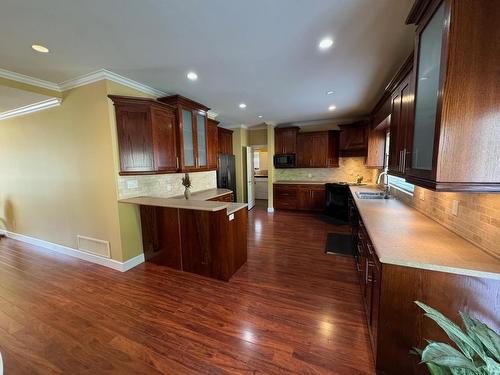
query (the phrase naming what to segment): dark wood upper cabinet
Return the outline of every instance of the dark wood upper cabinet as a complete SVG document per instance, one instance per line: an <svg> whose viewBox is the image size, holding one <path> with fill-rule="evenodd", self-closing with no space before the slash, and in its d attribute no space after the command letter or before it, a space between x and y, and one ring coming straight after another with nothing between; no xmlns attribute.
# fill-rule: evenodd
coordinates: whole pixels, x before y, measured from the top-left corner
<svg viewBox="0 0 500 375"><path fill-rule="evenodd" d="M299 133L297 137L297 167L302 168L320 168L339 167L339 131L320 131L318 132L309 132Z"/></svg>
<svg viewBox="0 0 500 375"><path fill-rule="evenodd" d="M352 124L346 125L339 125L340 131L340 156L366 156L368 141L368 131L369 123L365 121L361 121Z"/></svg>
<svg viewBox="0 0 500 375"><path fill-rule="evenodd" d="M207 119L207 157L208 169L217 169L218 143L218 126L219 122L212 119Z"/></svg>
<svg viewBox="0 0 500 375"><path fill-rule="evenodd" d="M177 127L177 142L179 162L179 172L200 171L209 170L208 161L208 148L207 141L208 137L207 120L207 112L209 108L201 104L179 95L167 96L157 100L175 107L175 111Z"/></svg>
<svg viewBox="0 0 500 375"><path fill-rule="evenodd" d="M389 172L394 175L404 177L406 170L406 162L410 147L408 146L409 140L408 132L411 125L411 117L413 105L413 92L410 85L411 73L410 71L402 80L391 96L391 107L392 111L391 115L390 130L389 163Z"/></svg>
<svg viewBox="0 0 500 375"><path fill-rule="evenodd" d="M231 130L219 127L218 130L218 154L232 155L233 153L233 148L232 137L233 131Z"/></svg>
<svg viewBox="0 0 500 375"><path fill-rule="evenodd" d="M500 52L500 2L487 0L438 1L423 0L415 2L406 23L417 24L415 43L414 72L412 78L415 101L410 123L409 140L411 147L407 150L406 171L407 180L418 185L440 191L500 191L500 77L498 68Z"/></svg>
<svg viewBox="0 0 500 375"><path fill-rule="evenodd" d="M168 105L160 103L152 99L127 97L110 95L109 98L113 101L115 109L121 175L166 173L177 171L176 131L174 108Z"/></svg>
<svg viewBox="0 0 500 375"><path fill-rule="evenodd" d="M299 128L297 127L289 127L285 128L275 128L275 154L297 154L297 139Z"/></svg>

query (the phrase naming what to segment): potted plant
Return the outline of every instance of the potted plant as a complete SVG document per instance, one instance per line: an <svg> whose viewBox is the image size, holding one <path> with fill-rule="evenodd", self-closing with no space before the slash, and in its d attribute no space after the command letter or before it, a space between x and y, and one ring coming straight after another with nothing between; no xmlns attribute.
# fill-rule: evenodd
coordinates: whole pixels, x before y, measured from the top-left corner
<svg viewBox="0 0 500 375"><path fill-rule="evenodd" d="M190 187L191 189L191 183L190 178L188 173L185 173L185 175L182 179L182 185L185 187L184 196L186 200L190 198L191 194Z"/></svg>
<svg viewBox="0 0 500 375"><path fill-rule="evenodd" d="M414 348L411 353L419 355L422 363L426 363L427 367L432 375L500 375L500 336L485 324L467 314L460 312L465 331L438 311L418 301L414 302L425 311L425 315L435 321L455 344L457 348L447 344L428 340L428 345L423 349Z"/></svg>

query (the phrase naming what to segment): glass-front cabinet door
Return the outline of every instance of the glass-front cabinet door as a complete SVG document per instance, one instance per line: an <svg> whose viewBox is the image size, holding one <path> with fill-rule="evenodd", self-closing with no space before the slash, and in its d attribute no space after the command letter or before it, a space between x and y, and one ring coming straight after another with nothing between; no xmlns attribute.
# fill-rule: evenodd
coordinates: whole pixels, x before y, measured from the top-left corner
<svg viewBox="0 0 500 375"><path fill-rule="evenodd" d="M440 87L440 76L443 32L444 28L445 16L444 4L441 4L420 33L418 41L418 53L417 68L415 80L415 110L413 134L413 142L411 158L411 168L413 172L418 171L422 171L419 177L430 176L433 167L434 145L438 106L438 98Z"/></svg>
<svg viewBox="0 0 500 375"><path fill-rule="evenodd" d="M190 110L182 109L182 122L183 144L183 167L195 167L195 156L194 141L193 122L192 111Z"/></svg>
<svg viewBox="0 0 500 375"><path fill-rule="evenodd" d="M197 145L197 168L203 168L207 167L207 151L206 122L206 118L205 114L197 113L196 117Z"/></svg>

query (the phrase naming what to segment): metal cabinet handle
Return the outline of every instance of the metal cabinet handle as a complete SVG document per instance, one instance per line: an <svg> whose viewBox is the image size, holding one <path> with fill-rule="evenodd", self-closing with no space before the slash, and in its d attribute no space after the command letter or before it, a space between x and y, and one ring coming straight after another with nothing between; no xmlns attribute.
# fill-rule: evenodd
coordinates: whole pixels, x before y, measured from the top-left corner
<svg viewBox="0 0 500 375"><path fill-rule="evenodd" d="M176 157L176 169L179 169L179 157Z"/></svg>
<svg viewBox="0 0 500 375"><path fill-rule="evenodd" d="M373 255L373 249L371 244L367 242L367 247L370 254L371 255Z"/></svg>

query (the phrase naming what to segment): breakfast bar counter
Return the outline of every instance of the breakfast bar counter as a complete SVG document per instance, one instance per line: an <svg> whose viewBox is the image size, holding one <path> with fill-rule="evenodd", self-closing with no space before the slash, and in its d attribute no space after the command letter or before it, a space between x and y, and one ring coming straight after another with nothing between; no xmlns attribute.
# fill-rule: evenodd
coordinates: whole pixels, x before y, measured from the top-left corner
<svg viewBox="0 0 500 375"><path fill-rule="evenodd" d="M192 194L191 199L187 200L182 197L137 197L119 200L120 202L139 205L140 211L144 254L147 261L166 266L176 269L226 281L246 262L247 258L247 204L219 201L212 201L212 199L232 193L229 189L212 189Z"/></svg>

